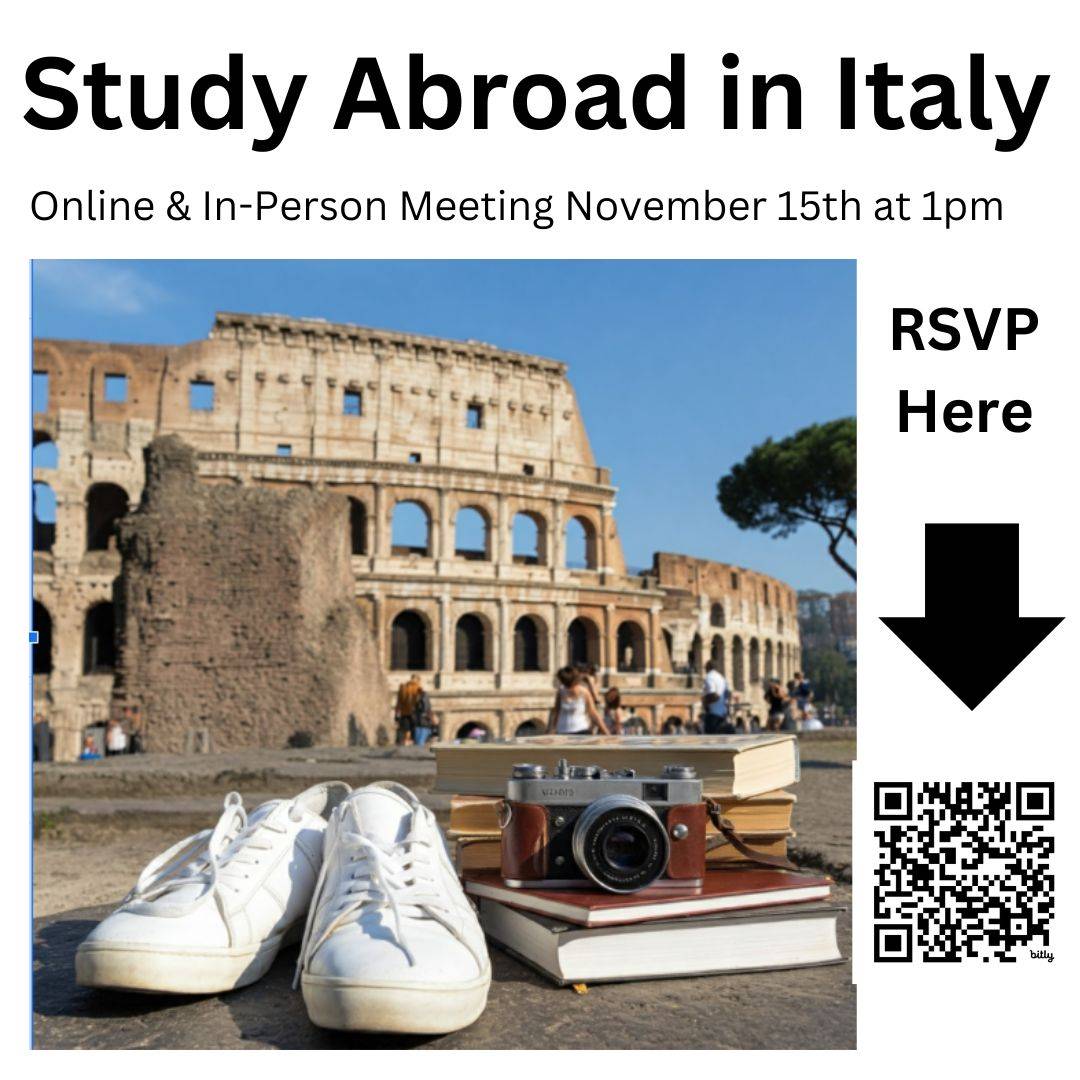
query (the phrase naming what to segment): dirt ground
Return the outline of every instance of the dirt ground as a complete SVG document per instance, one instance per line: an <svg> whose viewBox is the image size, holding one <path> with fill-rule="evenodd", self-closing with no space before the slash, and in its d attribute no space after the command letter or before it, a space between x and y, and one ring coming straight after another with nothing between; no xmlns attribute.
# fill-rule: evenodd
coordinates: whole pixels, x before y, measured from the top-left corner
<svg viewBox="0 0 1080 1080"><path fill-rule="evenodd" d="M200 1041L190 1041L191 1006L180 1010L176 1024L166 1023L171 1010L147 1009L145 998L129 1006L133 1015L160 1019L123 1035L97 1015L98 1007L72 986L70 953L89 927L125 894L146 862L180 838L214 822L226 791L240 789L249 808L268 798L293 794L320 779L340 778L356 784L391 775L415 788L445 825L450 799L430 791L434 778L433 757L424 751L343 751L319 749L216 757L122 758L93 764L38 766L35 778L34 908L38 928L35 1042L43 1046L120 1046L331 1045L310 1034L302 1014L249 1033L233 1019L235 1000L258 1001L275 977L274 973L256 987L198 1004ZM623 1017L603 1042L613 1046L779 1046L854 1047L856 1000L848 962L840 966L791 972L594 987L593 1003L602 998ZM846 904L850 897L852 739L804 739L792 857L803 866L826 870L836 880L835 899ZM451 1046L596 1046L595 1031L584 1043L552 1013L552 1029L541 1039L520 1030L518 1009L527 1007L532 1014L566 997L501 953L487 1013L469 1032L416 1045ZM703 985L716 1005L724 1001L748 1016L736 1035L714 1031L696 995ZM679 1035L674 1036L662 1017L677 1004L680 1011ZM841 919L841 950L850 956L850 916ZM771 1009L785 1021L783 1033L763 1021ZM593 1007L575 1002L583 1021Z"/></svg>

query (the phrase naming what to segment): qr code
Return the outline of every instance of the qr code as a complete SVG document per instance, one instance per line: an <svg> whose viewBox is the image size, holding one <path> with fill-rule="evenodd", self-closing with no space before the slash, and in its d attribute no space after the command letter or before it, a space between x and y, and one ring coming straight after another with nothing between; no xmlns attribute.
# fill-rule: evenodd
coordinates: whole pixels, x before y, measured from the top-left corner
<svg viewBox="0 0 1080 1080"><path fill-rule="evenodd" d="M875 783L877 862L875 869L875 962L956 962L973 959L1015 962L1019 954L1049 960L1050 927L1054 906L1054 878L1050 868L1055 839L1045 831L1054 816L1054 784L1050 783L973 782L955 783Z"/></svg>

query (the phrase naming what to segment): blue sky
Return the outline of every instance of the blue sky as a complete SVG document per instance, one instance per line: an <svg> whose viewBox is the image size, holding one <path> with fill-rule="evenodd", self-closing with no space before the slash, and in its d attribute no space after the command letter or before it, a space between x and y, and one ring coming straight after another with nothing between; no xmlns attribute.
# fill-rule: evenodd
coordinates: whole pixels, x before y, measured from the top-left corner
<svg viewBox="0 0 1080 1080"><path fill-rule="evenodd" d="M273 312L483 341L567 362L598 463L610 467L619 492L616 514L628 564L645 567L656 549L683 552L760 569L801 588L846 589L851 583L828 556L822 530L808 525L785 541L738 529L721 514L714 495L718 478L766 436L783 437L808 424L855 413L855 262L845 261L165 261L37 262L34 268L34 333L38 336L141 343L179 343L207 335L214 310Z"/></svg>

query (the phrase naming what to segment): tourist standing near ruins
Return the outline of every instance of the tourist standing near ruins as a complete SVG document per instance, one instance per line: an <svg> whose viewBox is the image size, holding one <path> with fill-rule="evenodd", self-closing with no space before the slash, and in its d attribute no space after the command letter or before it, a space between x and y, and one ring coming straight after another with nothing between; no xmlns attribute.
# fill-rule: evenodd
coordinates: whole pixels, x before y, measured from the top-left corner
<svg viewBox="0 0 1080 1080"><path fill-rule="evenodd" d="M126 706L124 712L129 735L128 752L132 754L142 753L145 749L142 719L138 706Z"/></svg>
<svg viewBox="0 0 1080 1080"><path fill-rule="evenodd" d="M623 711L620 692L617 688L609 688L604 695L605 708L604 713L604 723L611 734L619 735L623 734Z"/></svg>
<svg viewBox="0 0 1080 1080"><path fill-rule="evenodd" d="M434 729L434 721L429 696L417 679L420 689L413 708L412 721L412 733L414 745L424 746L431 736Z"/></svg>
<svg viewBox="0 0 1080 1080"><path fill-rule="evenodd" d="M788 698L778 679L771 678L766 682L765 695L768 711L768 730L773 731L782 730L788 715Z"/></svg>
<svg viewBox="0 0 1080 1080"><path fill-rule="evenodd" d="M795 672L795 697L799 713L799 721L807 720L809 713L809 706L813 697L812 684L801 672Z"/></svg>
<svg viewBox="0 0 1080 1080"><path fill-rule="evenodd" d="M599 712L601 697L598 681L598 669L596 665L591 663L579 663L573 666L580 676L583 683L591 696L593 703Z"/></svg>
<svg viewBox="0 0 1080 1080"><path fill-rule="evenodd" d="M588 735L595 729L604 734L610 733L596 706L594 697L583 674L575 667L563 667L557 674L559 685L549 719L548 731L567 735Z"/></svg>
<svg viewBox="0 0 1080 1080"><path fill-rule="evenodd" d="M728 691L727 682L713 661L709 660L706 664L703 692L704 718L704 730L706 734L722 734L729 733L733 730L728 722L728 706L727 701Z"/></svg>
<svg viewBox="0 0 1080 1080"><path fill-rule="evenodd" d="M47 762L52 760L52 734L48 723L42 713L35 713L32 731L33 761Z"/></svg>
<svg viewBox="0 0 1080 1080"><path fill-rule="evenodd" d="M412 743L414 715L417 706L423 693L422 686L418 675L414 674L399 686L395 711L395 745L407 745Z"/></svg>
<svg viewBox="0 0 1080 1080"><path fill-rule="evenodd" d="M108 720L105 736L105 745L106 757L126 753L128 744L128 738L120 719L114 715Z"/></svg>

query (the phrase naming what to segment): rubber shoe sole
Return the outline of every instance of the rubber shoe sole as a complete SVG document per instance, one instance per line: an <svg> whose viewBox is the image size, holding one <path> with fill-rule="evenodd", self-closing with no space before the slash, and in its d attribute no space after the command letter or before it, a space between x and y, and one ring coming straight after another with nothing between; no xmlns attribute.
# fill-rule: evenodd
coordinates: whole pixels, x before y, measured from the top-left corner
<svg viewBox="0 0 1080 1080"><path fill-rule="evenodd" d="M78 946L75 957L76 981L82 987L130 992L171 994L211 994L224 992L252 984L268 972L282 947L298 940L302 927L296 926L257 945L230 949L196 950L114 942L85 942Z"/></svg>
<svg viewBox="0 0 1080 1080"><path fill-rule="evenodd" d="M401 1034L445 1034L465 1028L477 1020L485 1008L492 974L488 971L467 983L408 984L372 982L304 974L301 980L303 998L311 1021L318 1027L342 1031Z"/></svg>

